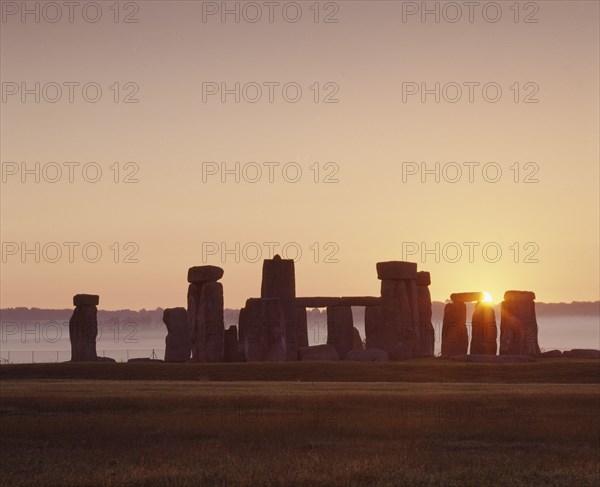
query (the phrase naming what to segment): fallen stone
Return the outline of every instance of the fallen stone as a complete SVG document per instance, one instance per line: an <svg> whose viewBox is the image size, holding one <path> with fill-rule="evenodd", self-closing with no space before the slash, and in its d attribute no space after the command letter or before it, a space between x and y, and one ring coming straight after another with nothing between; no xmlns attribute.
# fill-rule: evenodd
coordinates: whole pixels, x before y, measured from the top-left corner
<svg viewBox="0 0 600 487"><path fill-rule="evenodd" d="M387 352L379 349L368 349L364 350L353 350L349 352L346 356L346 360L353 361L382 362L385 362L389 360L389 356Z"/></svg>
<svg viewBox="0 0 600 487"><path fill-rule="evenodd" d="M466 323L466 304L462 302L453 302L445 304L442 329L441 355L444 357L453 357L451 356L466 354L468 349L468 337Z"/></svg>
<svg viewBox="0 0 600 487"><path fill-rule="evenodd" d="M127 363L163 363L163 360L158 359L144 358L132 358L127 361Z"/></svg>
<svg viewBox="0 0 600 487"><path fill-rule="evenodd" d="M197 266L189 268L187 277L188 283L195 284L201 284L211 282L215 282L222 278L224 274L224 270L220 267L209 265L203 266Z"/></svg>
<svg viewBox="0 0 600 487"><path fill-rule="evenodd" d="M513 300L535 300L536 296L534 292L528 291L522 291L510 290L505 292L504 297L504 301Z"/></svg>
<svg viewBox="0 0 600 487"><path fill-rule="evenodd" d="M96 361L100 362L115 363L116 363L116 360L112 358L108 357L102 357L98 356L96 360Z"/></svg>
<svg viewBox="0 0 600 487"><path fill-rule="evenodd" d="M570 358L595 359L600 359L600 350L594 349L574 349L563 352L563 356Z"/></svg>
<svg viewBox="0 0 600 487"><path fill-rule="evenodd" d="M489 303L483 302L477 302L472 317L471 336L470 353L476 355L480 354L487 355L496 355L497 351L497 328L493 306Z"/></svg>
<svg viewBox="0 0 600 487"><path fill-rule="evenodd" d="M562 357L563 356L563 352L559 350L551 350L549 351L543 352L541 353L541 357L550 358Z"/></svg>
<svg viewBox="0 0 600 487"><path fill-rule="evenodd" d="M462 354L450 357L452 360L464 362L485 363L512 363L533 362L536 360L532 357L527 355L498 355L494 356L490 355L470 354Z"/></svg>
<svg viewBox="0 0 600 487"><path fill-rule="evenodd" d="M318 345L301 348L298 350L299 356L299 360L304 361L324 361L339 360L339 356L337 350L331 345L323 344L325 345Z"/></svg>
<svg viewBox="0 0 600 487"><path fill-rule="evenodd" d="M99 295L82 294L78 294L73 297L73 304L75 307L80 306L98 306L99 302Z"/></svg>
<svg viewBox="0 0 600 487"><path fill-rule="evenodd" d="M417 265L416 263L400 261L390 261L386 262L378 262L376 265L378 279L383 280L389 279L394 280L413 280L417 278Z"/></svg>
<svg viewBox="0 0 600 487"><path fill-rule="evenodd" d="M458 303L473 302L482 301L485 296L483 292L465 292L461 293L455 293L451 294L450 298L452 302Z"/></svg>

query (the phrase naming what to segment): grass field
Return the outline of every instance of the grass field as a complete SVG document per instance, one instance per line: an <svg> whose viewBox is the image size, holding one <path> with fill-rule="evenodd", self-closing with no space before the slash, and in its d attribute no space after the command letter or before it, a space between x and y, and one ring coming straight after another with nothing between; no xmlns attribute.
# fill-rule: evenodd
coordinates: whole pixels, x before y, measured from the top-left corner
<svg viewBox="0 0 600 487"><path fill-rule="evenodd" d="M431 360L388 364L251 364L221 365L113 364L0 366L1 420L1 485L11 486L251 486L304 485L308 486L503 485L598 485L600 481L600 362L562 360L521 364L464 364ZM101 379L107 373L118 373L118 380ZM433 374L441 374L441 380L430 380Z"/></svg>
<svg viewBox="0 0 600 487"><path fill-rule="evenodd" d="M84 363L17 364L0 366L0 379L90 379L119 380L199 380L222 381L311 381L380 382L443 382L576 383L600 383L600 361L594 360L558 358L544 359L529 363L481 364L459 362L436 358L383 363L335 362L281 362L277 363L259 362L240 364L215 363L211 364L124 363Z"/></svg>

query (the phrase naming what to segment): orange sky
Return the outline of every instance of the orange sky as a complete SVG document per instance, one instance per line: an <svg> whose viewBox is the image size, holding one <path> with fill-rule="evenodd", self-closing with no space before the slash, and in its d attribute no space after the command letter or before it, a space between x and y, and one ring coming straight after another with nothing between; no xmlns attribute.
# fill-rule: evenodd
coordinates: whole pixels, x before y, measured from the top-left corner
<svg viewBox="0 0 600 487"><path fill-rule="evenodd" d="M202 2L138 2L137 23L123 23L124 10L117 24L106 1L99 22L87 22L75 11L74 21L40 22L7 14L0 26L2 91L1 126L3 263L1 306L70 307L73 293L100 293L102 309L185 306L187 267L207 263L224 267L225 306L237 307L260 290L261 259L255 259L257 247L268 258L270 241L302 254L296 265L298 295L377 295L376 261L410 259L432 273L432 297L440 301L457 291L486 290L497 300L507 288L535 290L539 301L597 300L599 295L599 3L592 1L540 1L535 15L523 6L517 23L509 2L502 2L502 19L492 24L475 11L473 22L419 21L419 14L402 19L403 2L337 2L339 12L322 2L317 23L310 2L301 2L302 18L294 24L275 11L273 22L220 21L218 14L203 22ZM240 103L230 94L222 104L219 94L203 98L203 83L226 83L231 88L240 82ZM223 162L232 169L240 161L240 182L202 173ZM433 87L440 82L440 103L430 93L423 104L419 94L403 98L403 87ZM95 82L103 91L97 103L85 101L80 86ZM212 242L240 252L203 256L202 248ZM425 163L432 170L439 161L441 177L406 174ZM34 86L40 82L40 102L10 90ZM39 184L30 173L22 183L21 163L34 170L39 161ZM503 92L497 102L486 101L482 88L486 84L488 99L497 85ZM99 247L103 255L97 263L86 262L80 250L86 245L90 261ZM263 98L254 103L244 100L255 96L256 83L263 89ZM303 92L296 104L286 100L299 85ZM271 183L264 163L278 162ZM64 89L56 104L43 99L56 97L54 82ZM22 249L33 249L40 242L40 262ZM443 99L456 96L456 84L464 90L456 104ZM252 184L256 164L263 169L262 179ZM74 162L74 182L68 182L68 162ZM275 83L273 103L268 102L268 83ZM121 101L137 87L134 104ZM67 100L69 82L74 84L74 102ZM468 85L475 86L473 103L468 100ZM333 171L338 182L322 182ZM131 251L139 262L124 262ZM62 248L62 256L54 263L56 247ZM334 249L336 262L324 262ZM457 164L464 173L455 183ZM522 22L529 13L537 23ZM139 182L123 183L128 174ZM323 103L327 94L338 103ZM322 22L328 14L338 23ZM119 82L119 103L113 100Z"/></svg>

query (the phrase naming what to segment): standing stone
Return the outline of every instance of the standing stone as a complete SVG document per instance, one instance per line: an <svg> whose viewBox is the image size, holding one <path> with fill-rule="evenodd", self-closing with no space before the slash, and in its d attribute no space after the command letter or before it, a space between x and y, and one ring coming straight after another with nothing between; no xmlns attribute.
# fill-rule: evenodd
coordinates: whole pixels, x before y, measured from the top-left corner
<svg viewBox="0 0 600 487"><path fill-rule="evenodd" d="M198 319L197 324L199 332L199 340L196 344L196 349L198 361L217 362L222 362L224 358L224 306L223 285L218 282L209 282L203 284L198 307Z"/></svg>
<svg viewBox="0 0 600 487"><path fill-rule="evenodd" d="M414 331L415 337L413 345L412 356L414 357L418 357L422 356L422 343L420 319L419 311L418 290L417 282L413 278L413 280L406 281L407 289L409 297L409 303L411 311L411 315L412 327Z"/></svg>
<svg viewBox="0 0 600 487"><path fill-rule="evenodd" d="M387 351L391 359L404 359L420 355L420 325L418 299L418 289L416 284L417 274L417 264L408 262L392 261L377 263L377 275L381 281L381 330L377 334L377 348Z"/></svg>
<svg viewBox="0 0 600 487"><path fill-rule="evenodd" d="M188 272L188 280L190 284L188 288L188 319L192 342L192 359L197 362L222 362L224 358L224 313L223 290L222 284L215 281L223 276L223 269L213 266L199 266L190 268Z"/></svg>
<svg viewBox="0 0 600 487"><path fill-rule="evenodd" d="M232 325L225 331L224 340L224 361L229 363L234 362L240 362L241 358L239 352L238 331L236 326Z"/></svg>
<svg viewBox="0 0 600 487"><path fill-rule="evenodd" d="M417 344L416 326L413 320L413 313L410 306L411 300L407 288L407 281L399 280L383 280L381 286L381 303L383 327L383 334L385 338L384 349L392 359L402 359L411 358L414 354Z"/></svg>
<svg viewBox="0 0 600 487"><path fill-rule="evenodd" d="M163 311L163 321L167 328L168 333L165 340L166 347L164 361L167 362L185 362L189 360L192 346L188 318L186 309L181 306L176 308L168 308Z"/></svg>
<svg viewBox="0 0 600 487"><path fill-rule="evenodd" d="M417 272L417 278L418 304L419 309L420 329L420 355L426 357L434 357L435 336L435 332L432 320L432 303L430 291L428 286L431 284L430 272Z"/></svg>
<svg viewBox="0 0 600 487"><path fill-rule="evenodd" d="M310 346L309 345L308 336L308 326L307 313L306 308L302 307L296 307L296 328L298 340L298 349Z"/></svg>
<svg viewBox="0 0 600 487"><path fill-rule="evenodd" d="M98 360L96 349L96 339L98 331L97 316L97 306L99 302L99 296L95 295L78 294L74 296L73 301L75 308L72 316L69 322L69 332L71 344L71 362L86 362Z"/></svg>
<svg viewBox="0 0 600 487"><path fill-rule="evenodd" d="M366 349L375 348L373 349L387 350L386 337L384 329L381 306L377 305L378 306L365 306L365 329Z"/></svg>
<svg viewBox="0 0 600 487"><path fill-rule="evenodd" d="M466 304L463 302L453 302L445 304L442 331L442 336L441 353L443 357L450 357L467 353L468 345L468 337L466 323Z"/></svg>
<svg viewBox="0 0 600 487"><path fill-rule="evenodd" d="M344 359L347 353L353 349L353 320L351 306L332 306L327 308L327 339L326 343L335 347L340 359Z"/></svg>
<svg viewBox="0 0 600 487"><path fill-rule="evenodd" d="M281 361L286 360L286 324L283 318L283 310L279 298L248 299L244 311L240 316L240 327L242 331L246 361Z"/></svg>
<svg viewBox="0 0 600 487"><path fill-rule="evenodd" d="M470 354L496 355L497 349L497 328L493 306L489 303L483 302L478 302L475 307L472 318L471 337Z"/></svg>
<svg viewBox="0 0 600 487"><path fill-rule="evenodd" d="M361 338L359 330L355 327L353 327L353 345L352 350L356 351L363 350L364 348L362 338Z"/></svg>
<svg viewBox="0 0 600 487"><path fill-rule="evenodd" d="M500 355L526 355L535 356L540 355L541 352L538 341L538 328L535 310L535 293L527 291L507 291L504 296L504 300L501 304L500 343Z"/></svg>
<svg viewBox="0 0 600 487"><path fill-rule="evenodd" d="M295 268L293 259L282 259L279 255L275 255L272 259L264 259L263 264L261 290L261 298L279 298L282 311L282 318L285 324L286 332L286 360L298 360L298 348L302 340L303 333L302 324L297 322L298 317L295 302L296 293L295 288Z"/></svg>
<svg viewBox="0 0 600 487"><path fill-rule="evenodd" d="M245 337L246 332L249 322L247 309L243 306L240 310L238 318L238 350L240 361L246 361L246 341Z"/></svg>
<svg viewBox="0 0 600 487"><path fill-rule="evenodd" d="M275 255L273 259L264 259L263 264L261 290L261 297L266 298L276 297L285 298L285 297L294 298L296 294L295 291L295 268L293 259L282 259L279 255Z"/></svg>

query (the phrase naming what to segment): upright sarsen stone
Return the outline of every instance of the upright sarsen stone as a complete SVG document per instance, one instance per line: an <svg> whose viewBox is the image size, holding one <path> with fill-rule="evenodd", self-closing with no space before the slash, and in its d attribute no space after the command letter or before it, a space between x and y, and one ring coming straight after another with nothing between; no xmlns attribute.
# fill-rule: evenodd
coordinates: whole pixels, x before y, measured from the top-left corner
<svg viewBox="0 0 600 487"><path fill-rule="evenodd" d="M222 362L224 358L224 313L223 290L222 284L211 279L219 279L223 274L223 269L213 266L199 266L190 268L188 272L188 280L190 284L188 288L188 318L192 344L192 359L197 362Z"/></svg>
<svg viewBox="0 0 600 487"><path fill-rule="evenodd" d="M241 362L242 360L239 350L238 331L236 326L232 325L225 331L224 340L224 361L229 363L234 362Z"/></svg>
<svg viewBox="0 0 600 487"><path fill-rule="evenodd" d="M69 333L71 345L71 361L76 362L80 362L97 361L96 340L98 331L97 316L97 306L99 302L99 296L95 295L79 294L74 296L73 301L75 308L72 316L69 322Z"/></svg>
<svg viewBox="0 0 600 487"><path fill-rule="evenodd" d="M418 325L413 322L413 312L411 309L411 299L408 292L407 285L407 281L399 280L387 280L382 280L381 287L381 305L383 328L383 334L385 338L384 349L389 354L390 358L397 359L404 359L413 357L418 344L416 328Z"/></svg>
<svg viewBox="0 0 600 487"><path fill-rule="evenodd" d="M176 308L168 308L163 311L163 320L167 328L168 333L165 339L165 353L164 362L185 362L190 359L192 344L188 318L186 309L181 306Z"/></svg>
<svg viewBox="0 0 600 487"><path fill-rule="evenodd" d="M354 330L352 312L350 306L332 306L327 308L327 344L333 346L338 353L340 359L344 359L347 353L353 349L354 339Z"/></svg>
<svg viewBox="0 0 600 487"><path fill-rule="evenodd" d="M472 318L470 354L496 355L497 349L497 326L493 307L490 303L482 302L478 302L475 307Z"/></svg>
<svg viewBox="0 0 600 487"><path fill-rule="evenodd" d="M263 264L261 290L261 298L271 298L275 297L284 298L295 298L296 294L295 289L295 268L293 259L282 259L279 255L275 255L273 259L264 259Z"/></svg>
<svg viewBox="0 0 600 487"><path fill-rule="evenodd" d="M535 356L540 355L541 352L538 341L538 327L535 310L535 293L527 291L507 291L504 296L504 300L501 304L500 345L500 355L524 355Z"/></svg>
<svg viewBox="0 0 600 487"><path fill-rule="evenodd" d="M383 322L381 306L377 305L375 306L365 306L365 331L366 349L375 349L386 350L390 343L386 341L386 337Z"/></svg>
<svg viewBox="0 0 600 487"><path fill-rule="evenodd" d="M420 325L420 355L426 357L430 357L434 356L435 337L435 332L432 320L432 302L429 287L431 280L429 272L417 272L417 282L418 301Z"/></svg>
<svg viewBox="0 0 600 487"><path fill-rule="evenodd" d="M298 360L298 349L301 343L303 344L303 337L305 333L302 327L302 323L297 322L298 316L295 301L296 294L295 285L295 267L293 259L282 259L279 255L275 255L272 259L265 259L263 263L261 289L261 298L279 298L282 312L282 320L285 325L286 347L286 360Z"/></svg>
<svg viewBox="0 0 600 487"><path fill-rule="evenodd" d="M202 289L200 295L197 318L197 338L195 350L198 361L205 362L222 362L224 358L224 304L223 287L221 283L217 282L209 282L202 285Z"/></svg>
<svg viewBox="0 0 600 487"><path fill-rule="evenodd" d="M260 298L258 299L249 299L240 315L240 334L243 339L246 361L286 361L286 328L280 298Z"/></svg>
<svg viewBox="0 0 600 487"><path fill-rule="evenodd" d="M453 302L445 304L442 331L442 336L441 353L443 357L450 357L457 355L466 354L468 349L468 336L466 324L466 304L463 302Z"/></svg>
<svg viewBox="0 0 600 487"><path fill-rule="evenodd" d="M308 326L307 313L306 308L299 306L296 309L296 320L297 346L298 350L309 346L308 335Z"/></svg>

